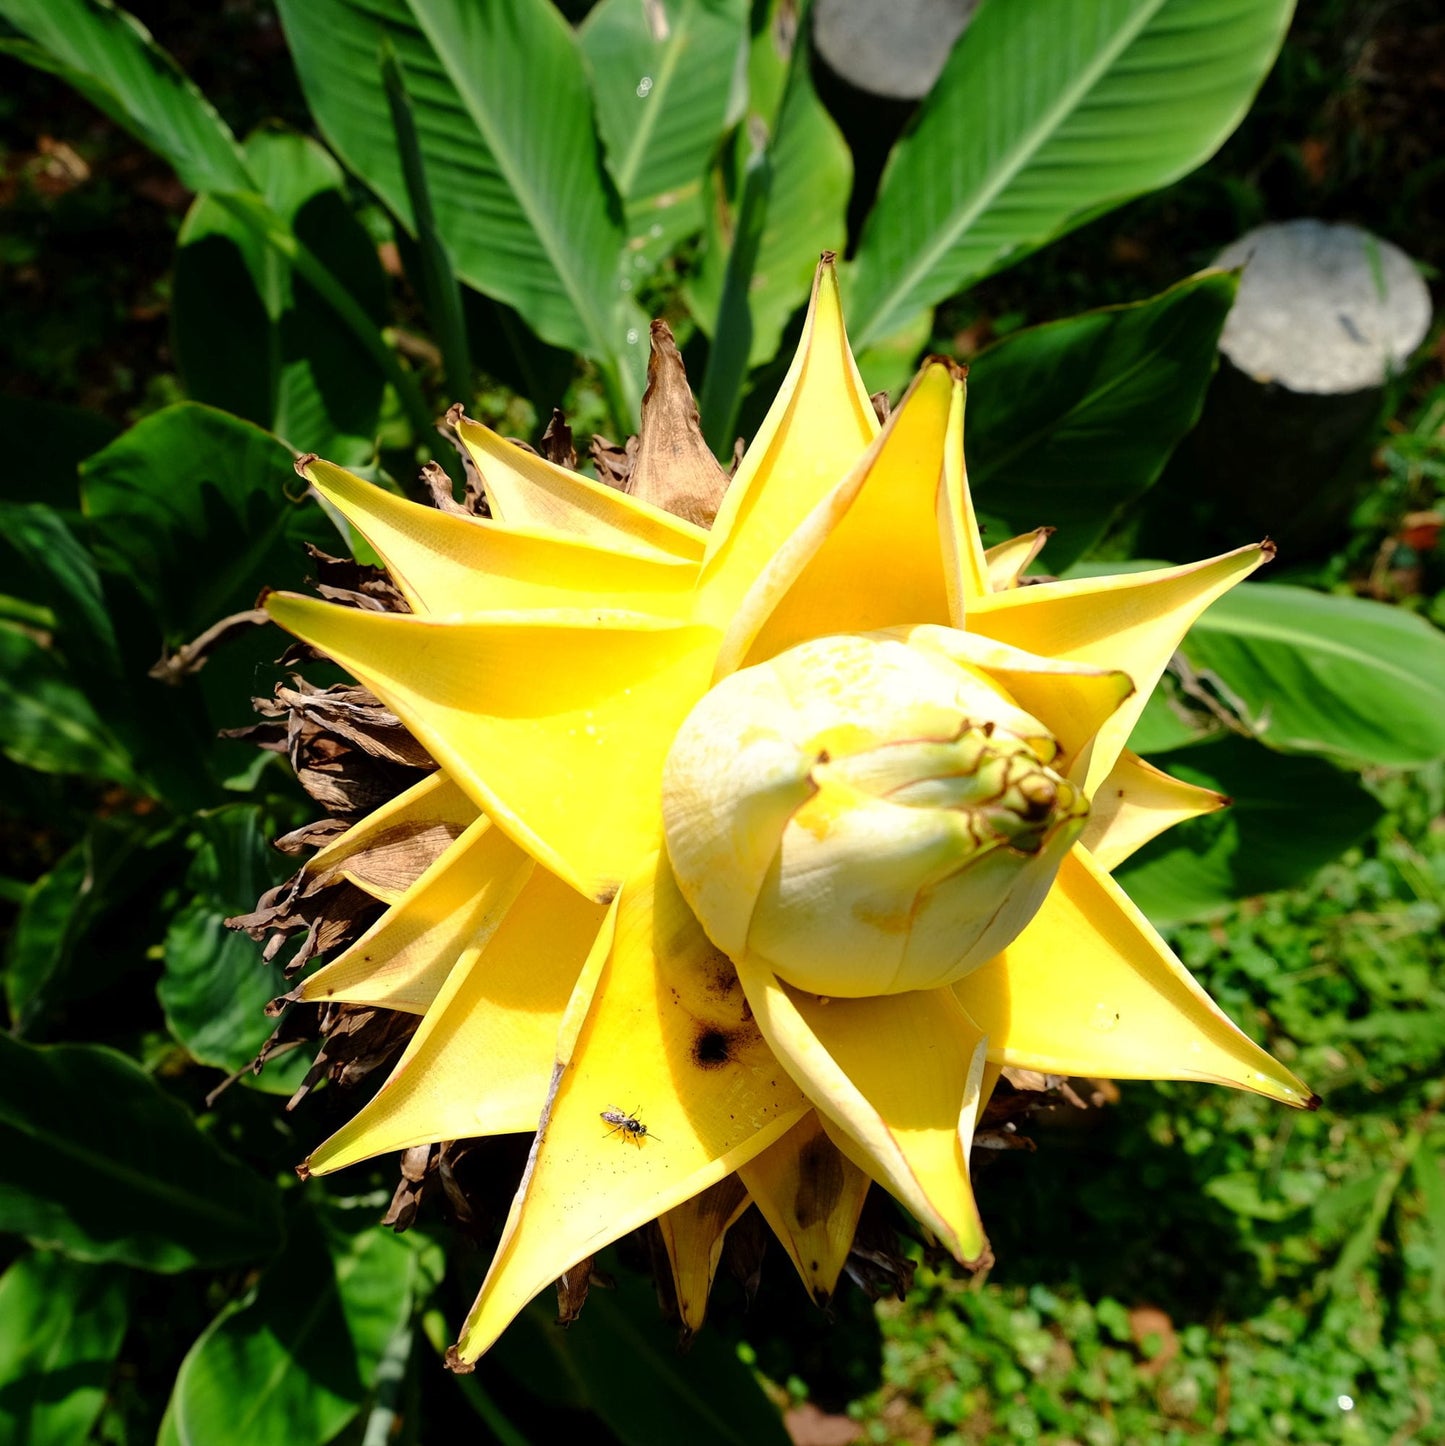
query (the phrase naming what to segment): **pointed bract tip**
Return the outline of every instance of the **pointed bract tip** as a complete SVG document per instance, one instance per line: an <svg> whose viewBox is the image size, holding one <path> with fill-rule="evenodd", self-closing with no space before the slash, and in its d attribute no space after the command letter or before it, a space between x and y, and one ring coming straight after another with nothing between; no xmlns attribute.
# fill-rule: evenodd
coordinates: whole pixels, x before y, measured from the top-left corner
<svg viewBox="0 0 1445 1446"><path fill-rule="evenodd" d="M273 621L277 621L277 606L283 607L289 602L299 601L304 603L308 601L303 595L276 590L268 592L260 602Z"/></svg>
<svg viewBox="0 0 1445 1446"><path fill-rule="evenodd" d="M295 459L293 465L295 472L304 479L310 481L306 471L311 465L320 460L319 455L315 453L309 452L298 455Z"/></svg>
<svg viewBox="0 0 1445 1446"><path fill-rule="evenodd" d="M825 250L820 253L819 264L819 268L830 267L836 263L837 257L837 252L830 250Z"/></svg>
<svg viewBox="0 0 1445 1446"><path fill-rule="evenodd" d="M458 402L451 405L443 416L446 424L454 428L463 420L467 420L463 403Z"/></svg>
<svg viewBox="0 0 1445 1446"><path fill-rule="evenodd" d="M1320 1109L1323 1103L1322 1097L1317 1094L1313 1093L1304 1101L1301 1108L1311 1113L1316 1112Z"/></svg>
<svg viewBox="0 0 1445 1446"><path fill-rule="evenodd" d="M925 357L924 364L935 364L946 368L952 380L959 382L965 381L969 373L969 367L967 363L961 362L955 358L941 354L930 354Z"/></svg>
<svg viewBox="0 0 1445 1446"><path fill-rule="evenodd" d="M274 1018L282 1014L289 1005L297 1000L299 996L299 990L293 990L281 996L274 998L264 1006L263 1012L266 1017Z"/></svg>
<svg viewBox="0 0 1445 1446"><path fill-rule="evenodd" d="M995 1263L995 1257L989 1244L985 1239L979 1254L975 1257L963 1261L964 1267L976 1273L985 1273L991 1270Z"/></svg>
<svg viewBox="0 0 1445 1446"><path fill-rule="evenodd" d="M295 1166L295 1172L298 1178L303 1182L308 1181L311 1177L311 1171L309 1165L309 1157Z"/></svg>
<svg viewBox="0 0 1445 1446"><path fill-rule="evenodd" d="M935 366L945 368L948 372L951 379L956 382L965 381L968 375L968 364L961 363L950 357L940 354L930 353L924 357L920 365L920 372Z"/></svg>
<svg viewBox="0 0 1445 1446"><path fill-rule="evenodd" d="M457 1345L448 1346L444 1356L444 1366L454 1374L463 1375L472 1374L476 1368L474 1362L467 1361L463 1358Z"/></svg>
<svg viewBox="0 0 1445 1446"><path fill-rule="evenodd" d="M1273 560L1277 553L1277 546L1270 537L1265 537L1259 544L1260 551L1263 555L1263 561L1268 562Z"/></svg>

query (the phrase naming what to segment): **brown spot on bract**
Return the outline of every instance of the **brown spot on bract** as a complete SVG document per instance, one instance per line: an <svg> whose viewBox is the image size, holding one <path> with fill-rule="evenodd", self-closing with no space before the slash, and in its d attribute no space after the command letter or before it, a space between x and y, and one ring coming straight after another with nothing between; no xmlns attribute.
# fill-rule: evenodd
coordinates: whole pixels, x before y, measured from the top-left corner
<svg viewBox="0 0 1445 1446"><path fill-rule="evenodd" d="M826 1136L820 1134L811 1139L799 1154L799 1182L794 1204L794 1213L800 1227L806 1229L828 1217L844 1189L845 1177L842 1158L837 1149Z"/></svg>
<svg viewBox="0 0 1445 1446"><path fill-rule="evenodd" d="M723 1000L731 998L741 987L734 964L726 955L717 950L708 961L706 965L707 992L716 999Z"/></svg>
<svg viewBox="0 0 1445 1446"><path fill-rule="evenodd" d="M746 1190L738 1176L733 1173L695 1197L699 1219L707 1229L720 1234L742 1204L746 1195Z"/></svg>
<svg viewBox="0 0 1445 1446"><path fill-rule="evenodd" d="M913 901L909 901L908 907L885 910L877 909L865 901L857 901L852 907L852 915L861 924L886 935L907 933L913 922Z"/></svg>
<svg viewBox="0 0 1445 1446"><path fill-rule="evenodd" d="M713 1028L704 1028L697 1034L692 1047L693 1062L701 1069L714 1069L732 1062L732 1041L727 1032Z"/></svg>

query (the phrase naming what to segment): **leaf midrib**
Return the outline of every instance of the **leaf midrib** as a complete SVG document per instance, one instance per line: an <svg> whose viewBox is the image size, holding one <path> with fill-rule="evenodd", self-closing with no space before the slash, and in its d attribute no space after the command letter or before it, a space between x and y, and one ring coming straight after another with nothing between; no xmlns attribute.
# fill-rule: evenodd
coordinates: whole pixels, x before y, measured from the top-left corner
<svg viewBox="0 0 1445 1446"><path fill-rule="evenodd" d="M1121 26L1115 45L1102 47L1094 63L1083 67L1075 83L1063 89L1034 125L1026 129L1003 156L1003 164L997 168L993 182L984 185L971 203L965 205L952 223L944 224L934 242L915 254L914 259L899 272L893 288L886 291L861 329L854 346L860 350L870 342L882 319L890 317L986 209L1016 177L1078 107L1082 99L1170 0L1143 0L1133 24Z"/></svg>
<svg viewBox="0 0 1445 1446"><path fill-rule="evenodd" d="M444 45L422 14L427 0L405 0L408 9L451 83L467 114L480 133L491 156L530 223L565 294L589 333L601 356L611 358L612 354L601 319L594 311L591 298L584 287L579 286L565 264L569 248L547 223L547 215L524 168L519 168L504 147L500 146L484 107L474 103L465 68L453 65L451 47Z"/></svg>
<svg viewBox="0 0 1445 1446"><path fill-rule="evenodd" d="M1130 382L1158 356L1167 352L1181 329L1180 325L1174 324L1164 339L1138 355L1134 361L1106 377L1104 381L1083 392L1056 418L1023 437L1015 443L991 453L986 465L979 469L985 478L989 472L1006 466L1036 447L1056 440L1058 436L1112 393Z"/></svg>
<svg viewBox="0 0 1445 1446"><path fill-rule="evenodd" d="M1363 663L1409 687L1418 688L1423 680L1417 672L1362 647L1351 647L1328 635L1287 629L1260 619L1212 616L1207 612L1194 626L1194 631L1282 645L1307 658L1313 652L1343 658L1355 665ZM1188 651L1187 639L1183 647Z"/></svg>
<svg viewBox="0 0 1445 1446"><path fill-rule="evenodd" d="M663 61L654 80L652 89L645 99L642 123L637 126L632 143L627 149L624 161L617 169L614 179L624 201L637 200L633 193L637 170L656 126L662 107L662 102L675 78L681 54L696 18L696 9L688 8L673 31L674 41L665 47ZM658 105L646 105L656 98Z"/></svg>
<svg viewBox="0 0 1445 1446"><path fill-rule="evenodd" d="M252 1223L245 1212L232 1213L208 1198L187 1193L173 1184L127 1165L111 1156L92 1149L71 1137L48 1132L38 1132L25 1121L17 1118L0 1103L0 1124L12 1128L21 1136L46 1146L52 1152L73 1159L79 1166L135 1188L140 1193L171 1204L179 1204L196 1216L224 1224L234 1231L239 1224L242 1238L255 1234L250 1229ZM182 1245L181 1250L189 1256L192 1252Z"/></svg>

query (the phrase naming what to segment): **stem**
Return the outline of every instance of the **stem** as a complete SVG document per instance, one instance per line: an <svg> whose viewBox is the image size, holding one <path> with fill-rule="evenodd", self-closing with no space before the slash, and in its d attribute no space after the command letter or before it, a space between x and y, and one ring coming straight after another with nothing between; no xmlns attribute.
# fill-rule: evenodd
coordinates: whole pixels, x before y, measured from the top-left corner
<svg viewBox="0 0 1445 1446"><path fill-rule="evenodd" d="M367 312L333 276L330 271L258 195L215 192L210 198L284 257L296 271L326 301L363 347L396 391L420 440L434 430L434 419L413 374L404 369Z"/></svg>
<svg viewBox="0 0 1445 1446"><path fill-rule="evenodd" d="M398 145L406 187L416 229L420 262L419 286L427 315L442 353L446 385L452 400L468 403L471 399L471 366L461 293L448 250L435 222L415 121L400 62L388 38L383 37L380 52L380 65Z"/></svg>
<svg viewBox="0 0 1445 1446"><path fill-rule="evenodd" d="M729 455L747 373L753 332L749 295L761 237L766 223L772 180L772 155L778 139L778 131L807 60L811 0L799 0L796 36L782 89L765 138L754 137L754 145L745 166L731 248L727 263L700 405L703 433L714 453L721 458Z"/></svg>
<svg viewBox="0 0 1445 1446"><path fill-rule="evenodd" d="M772 174L767 149L753 150L746 164L733 243L728 259L700 403L701 422L707 443L717 457L728 455L747 373L753 330L749 293L759 246L766 219Z"/></svg>

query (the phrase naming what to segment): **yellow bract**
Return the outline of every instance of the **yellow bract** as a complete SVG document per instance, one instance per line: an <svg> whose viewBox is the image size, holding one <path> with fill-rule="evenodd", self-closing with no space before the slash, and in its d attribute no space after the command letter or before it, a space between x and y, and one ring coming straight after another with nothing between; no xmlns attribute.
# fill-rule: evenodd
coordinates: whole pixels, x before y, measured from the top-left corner
<svg viewBox="0 0 1445 1446"><path fill-rule="evenodd" d="M962 1261L983 1258L987 1246L968 1171L973 1131L1001 1065L1084 1075L1214 1080L1307 1106L1309 1090L1221 1014L1107 873L1162 828L1220 805L1218 797L1167 778L1123 748L1147 696L1197 614L1270 555L1264 544L1190 566L1018 587L1045 530L983 551L963 470L963 373L932 360L880 430L847 346L830 257L823 260L798 355L709 532L542 460L462 417L456 428L482 474L490 520L423 509L314 459L307 477L386 562L413 615L378 614L281 594L267 601L273 617L370 686L433 754L442 772L332 844L312 865L347 873L391 907L363 940L300 984L298 994L417 1011L422 1023L378 1096L307 1162L314 1173L426 1141L536 1130L531 1160L454 1360L474 1361L532 1295L626 1231L659 1217L684 1323L697 1327L726 1228L753 1201L820 1300L834 1290L870 1179L890 1190ZM868 874L826 875L839 856L814 844L831 829L867 835L874 808L956 809L982 767L997 767L1012 815L993 817L992 864L929 942L963 959L980 910L1010 922L961 968L871 985L867 952L847 998L827 992L829 908L872 909ZM959 678L951 720L886 732L883 715L913 707L856 670L860 633L901 649L933 678ZM934 928L941 904L909 868L939 868L938 840L905 830L876 860L893 902L869 927ZM730 675L747 666L794 712L811 689L843 706L827 725L787 735L806 755L783 757L767 727L727 706ZM686 776L687 838L663 822L663 778L675 740L704 718L706 739ZM375 847L393 826L434 844L419 876ZM816 941L818 977L769 961L780 937L804 963ZM1047 838L1061 841L1044 869L1015 867ZM881 730L914 752L875 757Z"/></svg>

